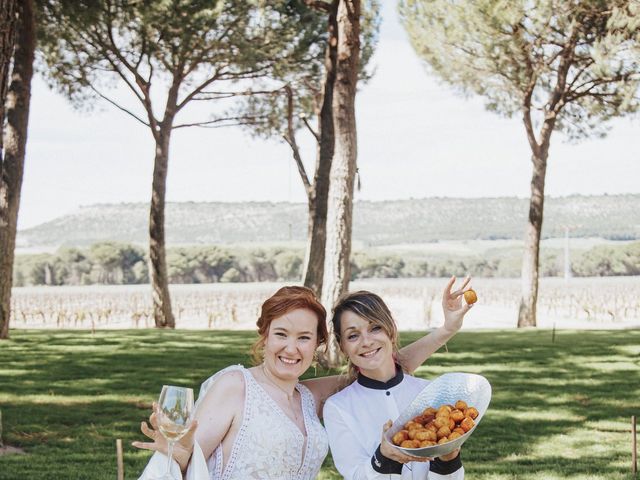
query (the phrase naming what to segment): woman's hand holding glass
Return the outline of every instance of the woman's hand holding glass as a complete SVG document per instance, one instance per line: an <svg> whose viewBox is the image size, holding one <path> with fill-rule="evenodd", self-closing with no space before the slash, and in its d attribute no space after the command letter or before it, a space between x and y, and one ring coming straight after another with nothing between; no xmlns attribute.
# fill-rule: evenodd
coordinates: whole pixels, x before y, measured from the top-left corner
<svg viewBox="0 0 640 480"><path fill-rule="evenodd" d="M197 428L197 422L191 420L193 408L193 390L180 387L164 386L158 403L153 402L153 410L149 420L151 427L144 421L141 425L141 432L154 442L132 442L133 447L160 452L168 456L168 463L167 472L163 478L171 479L170 471L171 459L175 459L183 472L186 471L193 449L195 432Z"/></svg>

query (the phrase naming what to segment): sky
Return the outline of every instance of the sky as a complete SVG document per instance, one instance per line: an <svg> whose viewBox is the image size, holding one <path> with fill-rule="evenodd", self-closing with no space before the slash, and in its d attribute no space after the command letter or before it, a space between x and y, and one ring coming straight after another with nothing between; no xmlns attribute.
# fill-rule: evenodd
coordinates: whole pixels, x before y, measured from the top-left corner
<svg viewBox="0 0 640 480"><path fill-rule="evenodd" d="M530 151L520 118L507 119L485 110L481 97L463 98L428 73L415 54L398 19L394 1L384 1L379 44L372 60L376 74L370 82L360 86L356 101L359 169L362 189L355 194L356 201L435 197L490 197L509 196L528 197L531 172ZM18 227L24 229L78 210L82 206L105 203L150 201L154 147L149 129L105 102L96 102L93 109L74 110L65 98L51 90L39 76L33 83L27 154ZM176 130L172 135L166 201L267 201L306 202L306 197L288 145L280 140L255 140L238 127L219 129L188 128ZM640 118L613 120L608 137L570 144L557 132L553 134L547 172L546 195L640 193ZM299 138L308 172L312 173L316 150L308 132L300 132Z"/></svg>

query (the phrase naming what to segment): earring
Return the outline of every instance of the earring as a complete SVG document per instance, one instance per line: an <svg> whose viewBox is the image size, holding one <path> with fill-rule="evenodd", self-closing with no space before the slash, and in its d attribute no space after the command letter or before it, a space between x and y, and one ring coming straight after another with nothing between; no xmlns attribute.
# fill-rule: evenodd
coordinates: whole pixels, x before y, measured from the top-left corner
<svg viewBox="0 0 640 480"><path fill-rule="evenodd" d="M318 359L318 351L316 350L313 355L312 366L314 370L314 377L318 376L317 375Z"/></svg>

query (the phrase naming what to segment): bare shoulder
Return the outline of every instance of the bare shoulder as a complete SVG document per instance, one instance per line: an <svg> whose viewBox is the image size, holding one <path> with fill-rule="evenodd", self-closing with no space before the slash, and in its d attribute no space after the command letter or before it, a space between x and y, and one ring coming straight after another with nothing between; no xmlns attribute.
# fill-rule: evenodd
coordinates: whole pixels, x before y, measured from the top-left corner
<svg viewBox="0 0 640 480"><path fill-rule="evenodd" d="M244 398L245 388L245 381L242 372L235 370L237 371L232 371L226 372L216 379L212 386L208 390L203 401L207 403L214 401L220 402L220 400L236 402Z"/></svg>
<svg viewBox="0 0 640 480"><path fill-rule="evenodd" d="M317 394L325 397L333 394L345 387L348 383L347 378L343 375L329 375L331 376L318 377L302 381L301 383L309 389L315 395Z"/></svg>
<svg viewBox="0 0 640 480"><path fill-rule="evenodd" d="M196 432L196 440L202 448L207 459L223 440L234 423L239 418L244 407L244 399L245 385L243 372L237 369L233 369L217 375L199 404L196 414L198 422L198 428Z"/></svg>

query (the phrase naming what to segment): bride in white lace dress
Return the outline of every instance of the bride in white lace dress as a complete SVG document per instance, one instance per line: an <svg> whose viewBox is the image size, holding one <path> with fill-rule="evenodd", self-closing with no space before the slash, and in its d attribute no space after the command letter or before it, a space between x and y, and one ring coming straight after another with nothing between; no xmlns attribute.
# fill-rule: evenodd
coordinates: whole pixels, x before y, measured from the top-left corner
<svg viewBox="0 0 640 480"><path fill-rule="evenodd" d="M327 342L326 312L311 290L304 287L283 287L264 303L257 323L259 338L253 348L254 356L263 361L255 367L230 366L216 374L202 384L195 411L195 419L189 432L175 446L171 473L175 479L200 480L304 480L316 478L328 450L327 435L319 419L324 401L343 386L344 377L330 376L301 381L299 379L311 365L316 349ZM157 430L157 418L154 412L150 418L151 428L143 422L141 430L153 442L133 442L134 447L156 451L140 479L149 480L161 476L166 468L167 442ZM411 371L420 365L455 333L438 329L400 351L406 365Z"/></svg>

